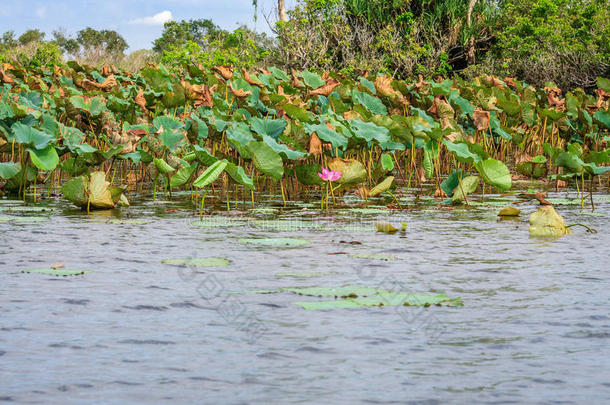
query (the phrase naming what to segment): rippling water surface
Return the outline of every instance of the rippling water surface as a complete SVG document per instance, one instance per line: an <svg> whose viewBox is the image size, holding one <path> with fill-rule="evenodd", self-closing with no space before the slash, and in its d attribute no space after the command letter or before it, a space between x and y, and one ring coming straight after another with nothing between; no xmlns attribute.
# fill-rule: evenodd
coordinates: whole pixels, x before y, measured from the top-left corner
<svg viewBox="0 0 610 405"><path fill-rule="evenodd" d="M264 208L206 220L198 225L186 197L168 201L134 200L131 209L86 214L61 201L48 204L52 211L33 212L7 210L19 203L0 199L0 215L7 216L49 216L46 222L0 221L0 400L22 403L431 403L603 403L610 400L609 198L599 195L593 215L578 204L556 205L568 223L583 222L601 231L589 235L581 229L556 241L529 238L527 218L536 207L524 203L521 221L497 221L497 206L448 209L425 205L395 213L381 209L340 210L324 215L315 210ZM259 294L251 291L300 286L341 286L354 284L420 293L440 293L464 299L465 307L392 307L307 311L292 302L318 299L287 294ZM228 258L230 266L209 268L176 267L160 263L164 259L212 257ZM312 242L306 246L278 248L244 244L238 238L299 237ZM83 276L65 277L20 273L25 269L45 267L64 261L67 268L94 271ZM408 223L407 233L390 235L374 233L374 222L381 220ZM392 261L352 258L356 253L379 253L397 257ZM149 220L140 224L116 219Z"/></svg>

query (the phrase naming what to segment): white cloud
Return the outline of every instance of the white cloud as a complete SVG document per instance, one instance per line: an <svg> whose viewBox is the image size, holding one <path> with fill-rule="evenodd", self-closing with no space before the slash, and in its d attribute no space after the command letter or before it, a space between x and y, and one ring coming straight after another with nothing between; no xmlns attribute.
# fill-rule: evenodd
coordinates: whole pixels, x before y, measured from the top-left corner
<svg viewBox="0 0 610 405"><path fill-rule="evenodd" d="M172 20L172 13L168 9L157 14L150 16L139 18L134 19L129 21L130 24L146 25L150 25L155 26L162 25L166 22Z"/></svg>
<svg viewBox="0 0 610 405"><path fill-rule="evenodd" d="M35 13L38 18L45 18L47 13L47 10L45 6L39 6L35 8Z"/></svg>

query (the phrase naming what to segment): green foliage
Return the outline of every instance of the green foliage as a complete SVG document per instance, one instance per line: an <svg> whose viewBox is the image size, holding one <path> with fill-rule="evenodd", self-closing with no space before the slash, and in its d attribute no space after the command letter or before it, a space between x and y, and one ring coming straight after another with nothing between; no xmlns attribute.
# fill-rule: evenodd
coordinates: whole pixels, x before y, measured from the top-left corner
<svg viewBox="0 0 610 405"><path fill-rule="evenodd" d="M495 59L496 68L491 71L514 75L534 85L543 86L546 82L551 81L564 88L573 88L577 87L590 88L595 86L596 77L610 75L610 27L610 8L607 1L599 0L508 0L502 3L502 30L497 33L498 43L489 57Z"/></svg>
<svg viewBox="0 0 610 405"><path fill-rule="evenodd" d="M99 31L88 27L79 31L78 31L76 40L83 50L93 50L100 49L111 54L121 54L128 48L128 44L120 34L113 30L103 30Z"/></svg>
<svg viewBox="0 0 610 405"><path fill-rule="evenodd" d="M487 45L497 13L496 3L489 1L475 2L472 23L468 23L468 1L458 0L449 0L437 2L421 2L374 0L303 0L290 13L290 21L278 23L276 27L279 35L280 49L283 59L302 68L312 67L329 70L343 70L347 73L362 71L373 71L390 73L405 77L421 74L427 75L448 74L452 71L452 63L465 58L466 48L471 42L475 51Z"/></svg>
<svg viewBox="0 0 610 405"><path fill-rule="evenodd" d="M274 45L272 40L264 34L255 33L244 25L231 32L220 29L209 20L193 20L179 22L173 21L166 23L161 37L154 42L154 50L160 53L163 63L172 67L185 67L192 64L208 67L222 65L230 65L242 67L251 67L265 60L270 56Z"/></svg>
<svg viewBox="0 0 610 405"><path fill-rule="evenodd" d="M20 45L26 45L32 42L42 42L45 36L45 33L37 29L30 29L26 31L20 36L19 35L18 41Z"/></svg>
<svg viewBox="0 0 610 405"><path fill-rule="evenodd" d="M193 42L201 47L205 47L210 38L215 38L224 31L208 19L198 19L194 20L169 21L164 24L164 29L161 37L154 41L153 51L160 53L184 46L189 42Z"/></svg>

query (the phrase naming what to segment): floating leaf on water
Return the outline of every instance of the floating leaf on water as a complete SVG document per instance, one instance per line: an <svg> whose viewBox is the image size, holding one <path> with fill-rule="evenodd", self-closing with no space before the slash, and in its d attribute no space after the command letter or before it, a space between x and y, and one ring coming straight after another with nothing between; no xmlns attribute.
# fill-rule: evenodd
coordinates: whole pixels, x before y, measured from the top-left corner
<svg viewBox="0 0 610 405"><path fill-rule="evenodd" d="M61 276L69 276L82 275L93 272L89 270L79 270L59 269L55 269L49 268L47 269L35 269L23 270L22 273L35 273L48 275Z"/></svg>
<svg viewBox="0 0 610 405"><path fill-rule="evenodd" d="M371 287L363 286L347 285L349 286L335 287L312 287L290 288L281 288L278 290L270 292L289 292L301 295L316 297L354 298L359 297L366 297L382 293L389 292L387 290Z"/></svg>
<svg viewBox="0 0 610 405"><path fill-rule="evenodd" d="M227 260L222 258L209 257L205 258L183 259L170 259L162 260L162 264L166 264L180 266L209 267L227 266L231 263Z"/></svg>
<svg viewBox="0 0 610 405"><path fill-rule="evenodd" d="M407 226L407 222L402 222L402 226L400 229L393 226L391 223L387 222L376 222L375 225L377 232L382 232L390 234L396 233L398 231L402 231L406 230Z"/></svg>
<svg viewBox="0 0 610 405"><path fill-rule="evenodd" d="M49 217L39 216L21 216L19 217L13 217L13 221L19 223L35 223L48 221L50 219Z"/></svg>
<svg viewBox="0 0 610 405"><path fill-rule="evenodd" d="M368 259L377 260L388 261L394 261L399 260L399 258L395 256L378 253L359 253L355 254L351 254L348 256L353 258Z"/></svg>
<svg viewBox="0 0 610 405"><path fill-rule="evenodd" d="M310 244L310 242L306 240L297 238L242 238L237 240L242 243L258 245L265 246L300 246Z"/></svg>
<svg viewBox="0 0 610 405"><path fill-rule="evenodd" d="M503 191L511 189L512 181L510 172L505 164L501 161L490 158L480 162L476 162L474 165L485 182Z"/></svg>
<svg viewBox="0 0 610 405"><path fill-rule="evenodd" d="M53 209L48 207L34 206L16 206L14 207L7 207L8 212L9 211L18 212L36 212L53 211Z"/></svg>
<svg viewBox="0 0 610 405"><path fill-rule="evenodd" d="M221 216L211 216L209 217L204 217L200 220L191 222L189 222L189 225L205 228L212 228L231 227L244 226L248 223L245 219L241 219L225 217Z"/></svg>
<svg viewBox="0 0 610 405"><path fill-rule="evenodd" d="M288 277L293 278L308 278L324 276L329 274L328 272L324 273L325 272L305 272L301 273L295 272L283 272L281 273L277 273L276 272L275 277L280 278Z"/></svg>
<svg viewBox="0 0 610 405"><path fill-rule="evenodd" d="M569 228L567 228L564 220L555 210L553 206L549 205L543 205L535 212L531 214L529 221L530 226L529 229L531 236L554 237L570 234L573 231Z"/></svg>
<svg viewBox="0 0 610 405"><path fill-rule="evenodd" d="M463 306L463 301L459 298L450 299L443 294L435 295L395 293L391 292L384 292L374 296L359 298L349 298L340 300L328 301L293 302L293 304L300 306L307 310L319 310L343 308L362 308L373 307L396 306L409 306L428 307L433 305L438 306Z"/></svg>
<svg viewBox="0 0 610 405"><path fill-rule="evenodd" d="M286 231L287 232L292 231L296 231L306 229L321 229L324 227L322 225L310 222L299 220L289 219L284 220L258 220L254 221L255 227L264 230Z"/></svg>
<svg viewBox="0 0 610 405"><path fill-rule="evenodd" d="M521 212L520 210L514 207L504 207L498 214L498 216L519 216Z"/></svg>
<svg viewBox="0 0 610 405"><path fill-rule="evenodd" d="M115 224L147 224L153 222L152 220L138 219L112 219L107 221L108 223Z"/></svg>

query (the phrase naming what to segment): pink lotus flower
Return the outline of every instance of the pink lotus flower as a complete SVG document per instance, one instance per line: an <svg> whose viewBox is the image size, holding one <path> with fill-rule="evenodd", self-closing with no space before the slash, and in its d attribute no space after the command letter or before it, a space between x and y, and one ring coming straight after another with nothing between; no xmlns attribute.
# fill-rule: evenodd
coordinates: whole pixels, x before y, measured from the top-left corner
<svg viewBox="0 0 610 405"><path fill-rule="evenodd" d="M337 180L341 178L342 174L341 172L336 172L333 170L329 170L323 167L322 166L322 171L318 172L318 176L323 180L332 182Z"/></svg>

